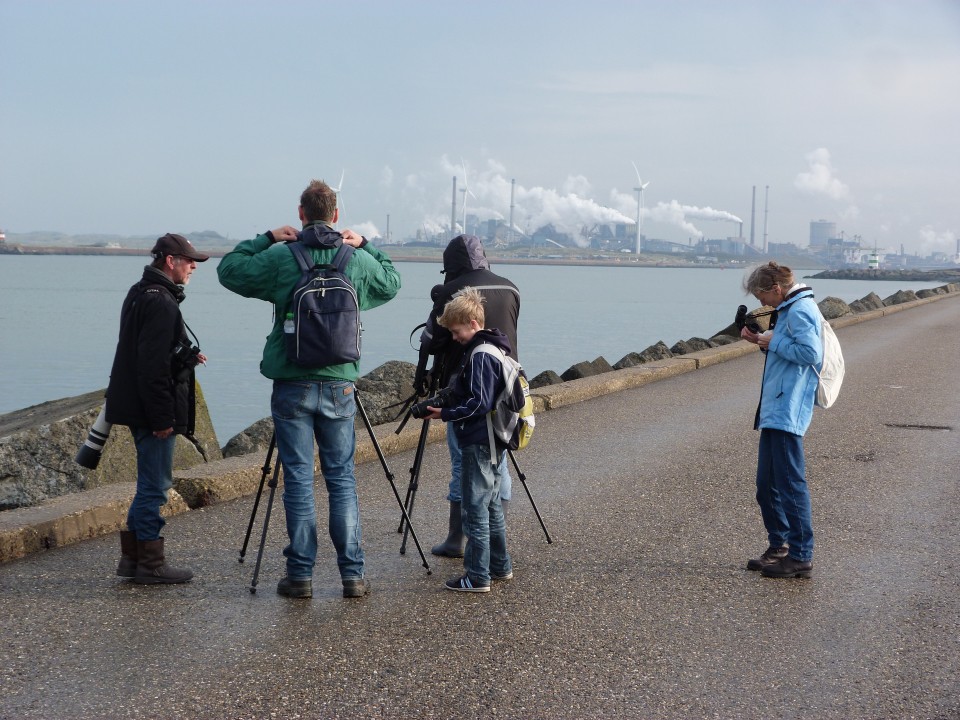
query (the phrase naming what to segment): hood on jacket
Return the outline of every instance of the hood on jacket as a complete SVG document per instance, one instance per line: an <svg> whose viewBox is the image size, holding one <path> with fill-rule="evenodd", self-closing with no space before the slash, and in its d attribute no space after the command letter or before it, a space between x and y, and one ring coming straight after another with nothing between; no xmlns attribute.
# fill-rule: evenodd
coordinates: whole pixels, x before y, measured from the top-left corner
<svg viewBox="0 0 960 720"><path fill-rule="evenodd" d="M497 346L506 356L510 353L512 349L509 338L497 328L480 330L476 333L466 347L465 351L471 350L478 345L482 343L487 343Z"/></svg>
<svg viewBox="0 0 960 720"><path fill-rule="evenodd" d="M342 237L341 233L325 222L317 222L306 225L302 231L298 233L298 239L306 245L310 247L318 247L327 248L336 247L342 244Z"/></svg>
<svg viewBox="0 0 960 720"><path fill-rule="evenodd" d="M481 241L477 236L469 235L460 235L450 241L443 253L443 270L447 281L458 277L468 272L479 269L489 269L489 263L485 255L485 251Z"/></svg>

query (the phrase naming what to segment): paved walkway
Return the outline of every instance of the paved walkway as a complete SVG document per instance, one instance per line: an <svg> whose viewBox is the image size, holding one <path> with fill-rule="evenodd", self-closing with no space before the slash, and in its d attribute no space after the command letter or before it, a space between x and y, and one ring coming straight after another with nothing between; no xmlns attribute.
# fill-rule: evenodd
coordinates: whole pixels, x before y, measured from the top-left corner
<svg viewBox="0 0 960 720"><path fill-rule="evenodd" d="M190 585L143 588L114 577L118 543L115 534L0 565L0 718L480 718L960 718L960 504L958 481L960 416L960 299L952 298L838 330L849 368L841 399L831 411L818 411L805 445L818 540L812 581L770 581L744 569L745 560L766 546L752 491L757 435L751 428L763 360L758 353L666 380L540 414L534 444L518 456L554 541L548 545L518 482L508 523L516 576L487 595L465 596L441 590L441 582L461 570L458 561L427 557L433 574L427 574L411 541L400 556L396 502L377 462L358 468L365 545L374 594L364 600L342 600L331 547L325 539L310 602L281 599L272 590L283 569L282 513L273 515L259 592L248 592L253 562L236 562L252 504L250 497L173 517L166 530L172 560L192 567L197 577ZM445 522L445 446L429 445L413 522L425 547L441 538ZM413 452L388 458L403 493Z"/></svg>

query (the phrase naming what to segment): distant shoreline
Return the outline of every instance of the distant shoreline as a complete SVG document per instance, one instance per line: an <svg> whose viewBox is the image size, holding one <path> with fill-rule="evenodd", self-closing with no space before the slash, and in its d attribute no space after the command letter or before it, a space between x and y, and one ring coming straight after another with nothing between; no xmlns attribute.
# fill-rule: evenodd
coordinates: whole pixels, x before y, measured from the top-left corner
<svg viewBox="0 0 960 720"><path fill-rule="evenodd" d="M699 263L654 255L634 259L632 255L627 257L592 258L534 257L507 255L501 255L488 251L488 259L494 264L628 267L665 268L742 269L754 263L738 260L709 263ZM93 246L49 246L2 243L0 247L0 255L67 255L90 256L135 256L150 257L147 248L137 248ZM442 263L442 248L422 248L428 254L404 252L403 246L378 246L396 262ZM208 249L200 247L201 251L213 258L222 258L230 249ZM804 258L781 258L784 263L797 263L798 267L809 267L812 260Z"/></svg>

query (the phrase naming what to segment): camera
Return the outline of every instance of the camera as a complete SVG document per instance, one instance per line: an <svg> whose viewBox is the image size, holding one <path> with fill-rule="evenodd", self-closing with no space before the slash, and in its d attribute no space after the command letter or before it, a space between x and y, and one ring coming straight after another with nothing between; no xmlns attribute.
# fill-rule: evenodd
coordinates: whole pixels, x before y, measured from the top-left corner
<svg viewBox="0 0 960 720"><path fill-rule="evenodd" d="M79 449L74 461L82 466L91 470L96 469L100 461L105 444L109 436L112 426L105 418L106 410L106 401L88 434L87 438Z"/></svg>
<svg viewBox="0 0 960 720"><path fill-rule="evenodd" d="M189 372L199 364L200 360L199 356L201 351L199 347L185 340L180 340L173 346L171 360L172 373L177 380L185 380L189 378Z"/></svg>
<svg viewBox="0 0 960 720"><path fill-rule="evenodd" d="M756 321L753 316L748 316L747 306L743 305L740 305L736 313L735 320L735 324L738 330L742 330L745 326L752 332L759 334L762 332L762 328Z"/></svg>
<svg viewBox="0 0 960 720"><path fill-rule="evenodd" d="M454 405L454 396L451 388L444 388L435 395L411 406L409 411L415 419L423 419L428 413L428 407L434 407L439 408L450 407Z"/></svg>

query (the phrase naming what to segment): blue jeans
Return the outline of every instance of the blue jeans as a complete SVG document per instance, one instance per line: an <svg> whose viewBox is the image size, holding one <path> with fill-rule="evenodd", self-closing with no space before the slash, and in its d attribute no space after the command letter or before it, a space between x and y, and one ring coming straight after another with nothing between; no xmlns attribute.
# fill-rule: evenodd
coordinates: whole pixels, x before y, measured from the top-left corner
<svg viewBox="0 0 960 720"><path fill-rule="evenodd" d="M336 550L341 579L362 578L364 570L364 555L361 545L361 531L354 468L356 403L353 383L346 381L274 381L271 403L279 458L283 468L284 488L283 496L289 544L284 551L287 562L287 576L293 580L311 579L317 552L317 524L314 494L314 440L318 446L320 463L329 499L329 533Z"/></svg>
<svg viewBox="0 0 960 720"><path fill-rule="evenodd" d="M809 491L805 478L805 464L802 436L779 430L765 428L761 430L759 447L757 475L757 500L768 536L770 547L780 547L786 542L789 546L789 555L796 560L806 562L812 561L814 544Z"/></svg>
<svg viewBox="0 0 960 720"><path fill-rule="evenodd" d="M166 439L156 438L150 429L130 426L137 453L137 482L135 495L127 515L127 528L134 533L138 541L154 541L160 538L160 533L166 522L160 514L160 509L168 500L168 494L172 484L173 463L176 435L172 434Z"/></svg>
<svg viewBox="0 0 960 720"><path fill-rule="evenodd" d="M461 447L462 467L462 498L461 515L463 530L467 538L464 556L464 568L471 581L478 586L490 585L491 573L498 576L508 575L512 570L512 561L506 549L506 530L500 495L500 479L491 462L489 445L471 445Z"/></svg>
<svg viewBox="0 0 960 720"><path fill-rule="evenodd" d="M448 501L453 502L461 502L462 498L461 485L461 468L462 464L460 446L452 426L448 424L446 429L447 441L451 462L451 480L449 484ZM512 479L510 474L507 455L504 453L494 472L499 475L501 488L500 493L501 499L508 501L512 498Z"/></svg>

